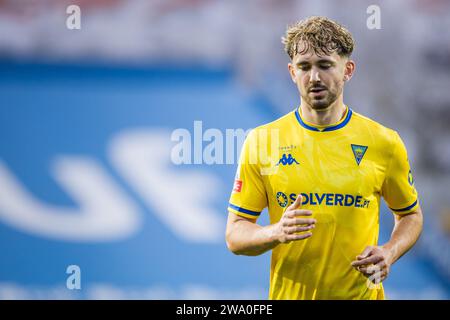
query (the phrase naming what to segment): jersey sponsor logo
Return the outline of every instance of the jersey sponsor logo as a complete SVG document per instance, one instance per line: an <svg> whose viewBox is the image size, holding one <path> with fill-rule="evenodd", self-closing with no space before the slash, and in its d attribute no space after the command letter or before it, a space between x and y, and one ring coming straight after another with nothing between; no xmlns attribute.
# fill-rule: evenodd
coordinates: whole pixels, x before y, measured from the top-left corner
<svg viewBox="0 0 450 320"><path fill-rule="evenodd" d="M371 200L366 200L360 195L343 194L333 193L301 193L302 197L302 205L315 205L338 206L347 207L364 208L368 208ZM282 192L277 192L276 197L278 204L283 208L290 204L294 202L298 194L299 193L289 193L289 202L286 195L286 194Z"/></svg>
<svg viewBox="0 0 450 320"><path fill-rule="evenodd" d="M235 179L237 180L234 181L233 192L241 192L242 188L242 180Z"/></svg>
<svg viewBox="0 0 450 320"><path fill-rule="evenodd" d="M358 145L354 144L351 144L351 147L356 161L358 165L358 167L360 163L368 148L367 146Z"/></svg>
<svg viewBox="0 0 450 320"><path fill-rule="evenodd" d="M414 182L414 178L412 174L411 170L409 170L408 175L408 181L411 186L413 186Z"/></svg>
<svg viewBox="0 0 450 320"><path fill-rule="evenodd" d="M288 156L285 155L287 154L283 154L278 163L277 162L277 166L281 164L282 165L291 165L295 163L295 164L299 164L299 162L291 155L293 154L288 154Z"/></svg>
<svg viewBox="0 0 450 320"><path fill-rule="evenodd" d="M282 192L277 192L276 197L277 201L280 206L284 208L288 203L288 198L286 194Z"/></svg>

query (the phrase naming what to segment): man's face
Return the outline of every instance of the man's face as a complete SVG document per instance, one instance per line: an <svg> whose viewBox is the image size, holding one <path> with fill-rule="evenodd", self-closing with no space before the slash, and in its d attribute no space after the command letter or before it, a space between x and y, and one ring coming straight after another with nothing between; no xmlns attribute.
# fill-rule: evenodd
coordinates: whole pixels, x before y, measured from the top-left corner
<svg viewBox="0 0 450 320"><path fill-rule="evenodd" d="M350 79L353 73L355 67L354 62L345 57L341 57L335 51L330 55L319 56L311 49L304 53L295 55L292 61L288 66L292 79L296 84L302 98L302 101L307 103L311 107L316 110L326 110L330 105L336 101L343 91L344 83ZM300 43L300 49L303 47Z"/></svg>

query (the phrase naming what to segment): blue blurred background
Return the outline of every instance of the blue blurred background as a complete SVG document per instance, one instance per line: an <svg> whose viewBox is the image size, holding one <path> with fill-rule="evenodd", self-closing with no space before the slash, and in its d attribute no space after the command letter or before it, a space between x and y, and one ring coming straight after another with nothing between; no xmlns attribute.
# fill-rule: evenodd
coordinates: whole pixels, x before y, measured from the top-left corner
<svg viewBox="0 0 450 320"><path fill-rule="evenodd" d="M224 135L227 129L249 129L270 121L294 109L299 103L298 94L287 73L287 61L280 40L288 24L311 15L325 15L346 25L356 38L356 75L346 88L345 101L354 109L398 131L406 143L425 217L425 228L419 243L393 267L385 286L388 299L448 299L450 295L450 125L450 2L441 0L389 1L331 1L263 0L259 1L175 0L102 0L80 1L52 0L30 1L0 0L0 253L0 299L266 299L269 284L270 252L258 257L235 256L227 250L224 240L227 204L237 164L206 164L176 165L173 161L174 129L186 129L191 135L192 148L200 143L203 151L210 143L204 133L223 133L223 154L232 149L237 160L240 144L228 145ZM392 215L384 204L380 213L381 222L380 243L388 239L393 225ZM69 265L78 265L81 271L81 290L69 290L66 286ZM73 3L81 8L81 29L67 29L67 9ZM382 29L369 29L367 7L373 3L380 7ZM194 132L195 121L201 125L202 133ZM260 223L267 224L269 219L264 211Z"/></svg>

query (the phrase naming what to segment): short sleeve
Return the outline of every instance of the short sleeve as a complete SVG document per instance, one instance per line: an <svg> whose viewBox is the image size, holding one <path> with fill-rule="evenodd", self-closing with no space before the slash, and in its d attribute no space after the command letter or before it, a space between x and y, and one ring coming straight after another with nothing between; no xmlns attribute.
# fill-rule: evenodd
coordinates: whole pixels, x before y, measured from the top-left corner
<svg viewBox="0 0 450 320"><path fill-rule="evenodd" d="M243 217L257 220L261 212L267 205L267 199L266 192L259 165L255 159L257 159L256 155L258 147L255 130L251 130L244 142L241 152L233 188L229 202L228 211Z"/></svg>
<svg viewBox="0 0 450 320"><path fill-rule="evenodd" d="M393 140L393 149L391 158L389 160L382 188L382 195L390 208L395 214L406 214L416 210L419 206L418 195L414 185L414 181L410 166L408 159L407 151L403 142L396 131Z"/></svg>

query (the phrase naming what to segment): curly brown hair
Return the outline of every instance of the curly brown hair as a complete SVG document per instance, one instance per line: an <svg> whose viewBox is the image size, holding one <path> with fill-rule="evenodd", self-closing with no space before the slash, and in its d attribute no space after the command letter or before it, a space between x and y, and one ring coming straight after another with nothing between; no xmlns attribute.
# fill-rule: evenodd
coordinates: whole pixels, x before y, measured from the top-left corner
<svg viewBox="0 0 450 320"><path fill-rule="evenodd" d="M311 48L318 56L327 55L336 52L341 56L351 57L355 44L353 37L347 29L338 23L326 17L313 16L289 26L288 26L285 37L282 37L282 41L285 51L292 60L295 55L299 53L302 54L307 52ZM306 45L299 51L299 44L302 40Z"/></svg>

